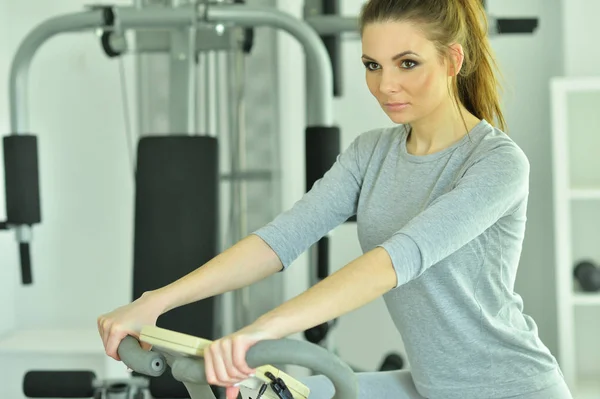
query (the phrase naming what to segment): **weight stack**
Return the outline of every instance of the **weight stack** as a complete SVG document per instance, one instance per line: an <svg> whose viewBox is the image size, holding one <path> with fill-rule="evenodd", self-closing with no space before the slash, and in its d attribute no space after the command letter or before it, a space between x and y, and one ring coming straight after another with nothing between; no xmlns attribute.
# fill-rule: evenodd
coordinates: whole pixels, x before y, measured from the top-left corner
<svg viewBox="0 0 600 399"><path fill-rule="evenodd" d="M219 179L218 168L218 139L206 136L170 136L151 136L140 139L138 144L135 186L134 268L133 277L133 294L135 300L146 291L157 289L171 283L196 269L217 255L219 231L218 224L219 217L218 206ZM171 310L160 317L157 322L157 326L208 339L215 339L215 302L212 297Z"/></svg>

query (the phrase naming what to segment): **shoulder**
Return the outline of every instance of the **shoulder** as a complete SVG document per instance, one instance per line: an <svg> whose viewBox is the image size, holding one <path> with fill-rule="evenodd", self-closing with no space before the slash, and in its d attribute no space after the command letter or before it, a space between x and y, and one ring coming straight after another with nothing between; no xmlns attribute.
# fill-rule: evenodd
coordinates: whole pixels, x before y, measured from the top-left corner
<svg viewBox="0 0 600 399"><path fill-rule="evenodd" d="M522 149L514 140L501 130L484 121L478 128L482 130L474 132L474 139L468 149L470 153L469 160L469 164L470 168L474 167L478 170L486 172L489 176L498 175L507 175L510 177L527 177L530 169L530 163L528 157Z"/></svg>
<svg viewBox="0 0 600 399"><path fill-rule="evenodd" d="M377 128L360 133L353 141L351 145L355 150L361 154L372 154L380 149L389 149L395 142L399 142L405 130L401 124L397 126Z"/></svg>

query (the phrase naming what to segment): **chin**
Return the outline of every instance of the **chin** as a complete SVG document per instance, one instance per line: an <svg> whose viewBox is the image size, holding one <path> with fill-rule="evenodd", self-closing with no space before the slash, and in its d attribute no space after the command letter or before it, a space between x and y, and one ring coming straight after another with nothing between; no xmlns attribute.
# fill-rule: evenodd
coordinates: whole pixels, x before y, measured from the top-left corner
<svg viewBox="0 0 600 399"><path fill-rule="evenodd" d="M410 124L414 119L412 116L406 113L398 112L386 112L387 116L389 117L391 121L397 124Z"/></svg>

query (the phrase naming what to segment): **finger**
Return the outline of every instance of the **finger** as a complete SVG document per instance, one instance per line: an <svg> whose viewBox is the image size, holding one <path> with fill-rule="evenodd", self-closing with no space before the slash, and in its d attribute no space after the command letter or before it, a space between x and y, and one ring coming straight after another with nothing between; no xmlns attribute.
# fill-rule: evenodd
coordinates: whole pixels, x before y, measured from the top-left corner
<svg viewBox="0 0 600 399"><path fill-rule="evenodd" d="M205 350L204 351L204 355L205 371L206 379L209 385L217 385L218 383L215 372L214 371L213 361L213 357L210 350L210 347Z"/></svg>
<svg viewBox="0 0 600 399"><path fill-rule="evenodd" d="M231 379L236 380L233 382L238 382L243 380L247 378L249 373L244 373L235 366L233 359L233 347L238 346L230 339L222 341L221 346L225 366L228 374Z"/></svg>
<svg viewBox="0 0 600 399"><path fill-rule="evenodd" d="M127 333L123 331L111 331L107 344L106 351L108 355L118 361L122 361L119 356L117 350L121 342L127 335Z"/></svg>
<svg viewBox="0 0 600 399"><path fill-rule="evenodd" d="M103 317L101 316L100 315L97 319L97 326L98 332L103 343L104 346L104 344L103 327L102 329L103 321Z"/></svg>
<svg viewBox="0 0 600 399"><path fill-rule="evenodd" d="M144 342L140 341L140 344L141 348L147 351L150 351L152 349L152 345L146 342Z"/></svg>
<svg viewBox="0 0 600 399"><path fill-rule="evenodd" d="M101 327L100 325L102 339L105 350L106 350L108 343L111 328L112 328L110 321L106 318L103 318L101 322Z"/></svg>
<svg viewBox="0 0 600 399"><path fill-rule="evenodd" d="M230 377L227 372L223 357L223 353L221 351L221 342L217 341L211 345L212 362L217 379L218 385L225 386L230 385L234 385Z"/></svg>
<svg viewBox="0 0 600 399"><path fill-rule="evenodd" d="M247 350L243 344L239 342L234 342L233 347L232 354L232 358L236 369L247 376L254 375L256 371L249 367L246 360L246 356Z"/></svg>
<svg viewBox="0 0 600 399"><path fill-rule="evenodd" d="M227 387L226 390L226 399L237 399L238 396L241 388L234 386L231 387Z"/></svg>

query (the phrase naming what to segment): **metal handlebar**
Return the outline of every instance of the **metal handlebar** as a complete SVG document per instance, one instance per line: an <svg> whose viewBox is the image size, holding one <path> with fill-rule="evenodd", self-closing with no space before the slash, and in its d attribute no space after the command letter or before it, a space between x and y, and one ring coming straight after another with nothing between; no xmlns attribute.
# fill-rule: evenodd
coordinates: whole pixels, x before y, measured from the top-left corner
<svg viewBox="0 0 600 399"><path fill-rule="evenodd" d="M322 347L305 341L286 339L268 340L258 342L248 350L246 360L249 366L254 368L269 364L287 364L305 367L325 376L330 379L335 389L334 399L351 399L358 398L358 383L355 375L351 368L336 356ZM142 349L135 337L127 336L121 343L118 349L118 353L124 364L134 371L142 374L157 377L164 373L168 364L170 365L173 377L186 385L193 399L205 399L207 396L195 397L192 391L198 392L199 386L208 385L205 375L204 362L202 358L192 358L184 356L173 356L170 360L161 353Z"/></svg>

